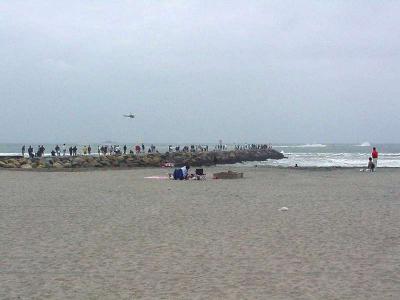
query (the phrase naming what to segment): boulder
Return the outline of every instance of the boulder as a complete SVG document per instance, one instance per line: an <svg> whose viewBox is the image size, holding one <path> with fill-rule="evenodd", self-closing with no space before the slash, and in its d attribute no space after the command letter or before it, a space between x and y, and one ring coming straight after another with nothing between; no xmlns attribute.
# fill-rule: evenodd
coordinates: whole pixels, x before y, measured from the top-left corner
<svg viewBox="0 0 400 300"><path fill-rule="evenodd" d="M27 163L28 164L25 164L21 165L21 168L24 169L32 169L32 165Z"/></svg>
<svg viewBox="0 0 400 300"><path fill-rule="evenodd" d="M11 163L7 163L3 162L2 166L1 164L0 167L5 168L16 168L16 166L15 165Z"/></svg>
<svg viewBox="0 0 400 300"><path fill-rule="evenodd" d="M52 167L56 169L60 169L64 168L64 165L59 162L54 162L52 166Z"/></svg>
<svg viewBox="0 0 400 300"><path fill-rule="evenodd" d="M107 160L103 160L98 162L103 166L110 166L110 162Z"/></svg>
<svg viewBox="0 0 400 300"><path fill-rule="evenodd" d="M71 168L72 166L71 162L65 162L63 165L64 168Z"/></svg>
<svg viewBox="0 0 400 300"><path fill-rule="evenodd" d="M124 156L117 156L116 160L119 162L125 161L126 159L126 157Z"/></svg>
<svg viewBox="0 0 400 300"><path fill-rule="evenodd" d="M6 161L9 168L18 168L20 165L19 161L16 159L9 159Z"/></svg>
<svg viewBox="0 0 400 300"><path fill-rule="evenodd" d="M90 167L96 167L94 168L101 167L102 165L99 161L95 160L93 160L88 163Z"/></svg>
<svg viewBox="0 0 400 300"><path fill-rule="evenodd" d="M25 158L22 158L18 160L21 166L26 164L30 161L29 160Z"/></svg>
<svg viewBox="0 0 400 300"><path fill-rule="evenodd" d="M143 161L146 165L151 166L160 166L161 162L161 156L156 154L149 154L143 157Z"/></svg>

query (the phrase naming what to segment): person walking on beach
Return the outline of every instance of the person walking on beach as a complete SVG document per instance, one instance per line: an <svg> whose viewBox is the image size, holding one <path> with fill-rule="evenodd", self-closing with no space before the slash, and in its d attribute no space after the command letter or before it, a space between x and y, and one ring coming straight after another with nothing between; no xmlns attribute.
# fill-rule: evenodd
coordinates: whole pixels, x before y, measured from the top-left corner
<svg viewBox="0 0 400 300"><path fill-rule="evenodd" d="M375 163L374 165L372 157L369 157L368 167L367 168L370 172L374 172L375 167Z"/></svg>
<svg viewBox="0 0 400 300"><path fill-rule="evenodd" d="M23 158L24 157L25 151L25 145L23 145L21 150L22 154Z"/></svg>
<svg viewBox="0 0 400 300"><path fill-rule="evenodd" d="M372 153L371 154L373 163L374 163L375 168L377 167L378 155L378 150L377 152L376 147L373 147Z"/></svg>

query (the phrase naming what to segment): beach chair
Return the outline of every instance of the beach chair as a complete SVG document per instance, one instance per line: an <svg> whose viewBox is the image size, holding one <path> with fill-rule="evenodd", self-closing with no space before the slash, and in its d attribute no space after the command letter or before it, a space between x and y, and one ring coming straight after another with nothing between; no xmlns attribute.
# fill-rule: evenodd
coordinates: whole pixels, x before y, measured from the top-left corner
<svg viewBox="0 0 400 300"><path fill-rule="evenodd" d="M197 180L205 180L206 178L206 174L205 174L203 169L202 168L200 169L196 169L195 171L195 175Z"/></svg>

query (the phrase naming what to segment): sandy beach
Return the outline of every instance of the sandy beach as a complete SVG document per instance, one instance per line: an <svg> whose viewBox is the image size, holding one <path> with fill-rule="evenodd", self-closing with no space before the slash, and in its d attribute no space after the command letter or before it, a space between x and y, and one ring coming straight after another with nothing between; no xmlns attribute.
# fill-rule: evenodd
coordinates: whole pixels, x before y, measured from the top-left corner
<svg viewBox="0 0 400 300"><path fill-rule="evenodd" d="M270 299L400 299L400 169L380 169L374 174L362 173L355 169L319 170L321 171L268 168L240 168L246 178L238 180L214 180L181 182L149 179L143 177L166 174L166 169L103 170L87 172L36 172L0 171L0 299ZM229 169L226 167L205 168L207 174ZM290 208L285 213L278 210L283 206Z"/></svg>

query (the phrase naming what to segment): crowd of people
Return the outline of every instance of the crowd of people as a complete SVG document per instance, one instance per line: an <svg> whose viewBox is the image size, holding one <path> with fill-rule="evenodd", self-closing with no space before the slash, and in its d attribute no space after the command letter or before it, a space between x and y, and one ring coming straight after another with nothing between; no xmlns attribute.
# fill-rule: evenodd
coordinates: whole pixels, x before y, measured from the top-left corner
<svg viewBox="0 0 400 300"><path fill-rule="evenodd" d="M207 145L193 145L193 144L189 146L187 145L183 146L177 145L178 146L169 145L168 148L168 152L206 152L209 150L209 146Z"/></svg>
<svg viewBox="0 0 400 300"><path fill-rule="evenodd" d="M99 145L97 149L97 152L99 156L102 155L116 155L127 154L128 147L125 144L121 149L120 145ZM131 149L128 153L132 154L135 152Z"/></svg>
<svg viewBox="0 0 400 300"><path fill-rule="evenodd" d="M38 145L37 149L38 150L34 151L34 148L30 145L27 150L27 153L30 158L39 157L39 158L44 156L46 148L42 145ZM61 156L61 155L65 156L67 153L67 149L66 144L63 144L61 148L58 144L50 152L51 156ZM77 146L71 146L68 148L68 152L70 156L77 156L78 152L78 150ZM82 153L85 154L89 153L89 155L91 150L90 145L88 147L84 146ZM24 155L25 157L26 147L24 144L21 149L21 153L23 157Z"/></svg>
<svg viewBox="0 0 400 300"><path fill-rule="evenodd" d="M135 146L129 150L127 145L119 146L121 145L97 145L97 155L117 155L128 154L151 153L158 153L157 147L152 144L146 149L145 145L143 144ZM79 152L77 145L72 145L67 148L66 144L63 144L61 147L57 144L50 152L51 156L77 156L78 154L85 155L93 155L94 153L91 145L84 145ZM37 147L37 151L34 151L33 147L30 145L27 150L27 153L30 158L39 157L43 157L46 149L42 144ZM24 144L21 149L22 156L25 156L26 151L26 147Z"/></svg>
<svg viewBox="0 0 400 300"><path fill-rule="evenodd" d="M110 144L104 145L97 145L97 154L90 145L85 145L79 150L77 145L70 145L69 147L65 144L59 145L58 143L50 152L51 156L65 156L67 155L71 156L84 155L119 155L153 153L159 153L157 147L153 144L146 146L143 143L135 145L130 149L126 144L121 147L119 144L111 145ZM200 144L198 145L193 144L189 145L168 145L168 152L209 152L209 145ZM234 150L246 150L271 149L271 145L261 144L245 144L243 145L234 145ZM30 144L27 152L30 158L44 156L46 148L42 145L39 145L36 152ZM220 143L214 146L214 151L228 151L228 145ZM25 155L26 147L24 144L21 150L23 156Z"/></svg>
<svg viewBox="0 0 400 300"><path fill-rule="evenodd" d="M45 151L45 147L43 145L39 145L37 148L37 149L36 153L31 145L30 145L27 150L28 154L30 158L37 157L42 157L44 155ZM25 145L23 145L22 150L22 154L24 157L25 153L25 149L26 151Z"/></svg>
<svg viewBox="0 0 400 300"><path fill-rule="evenodd" d="M272 149L272 146L267 144L245 144L243 145L235 145L235 150L261 150Z"/></svg>

